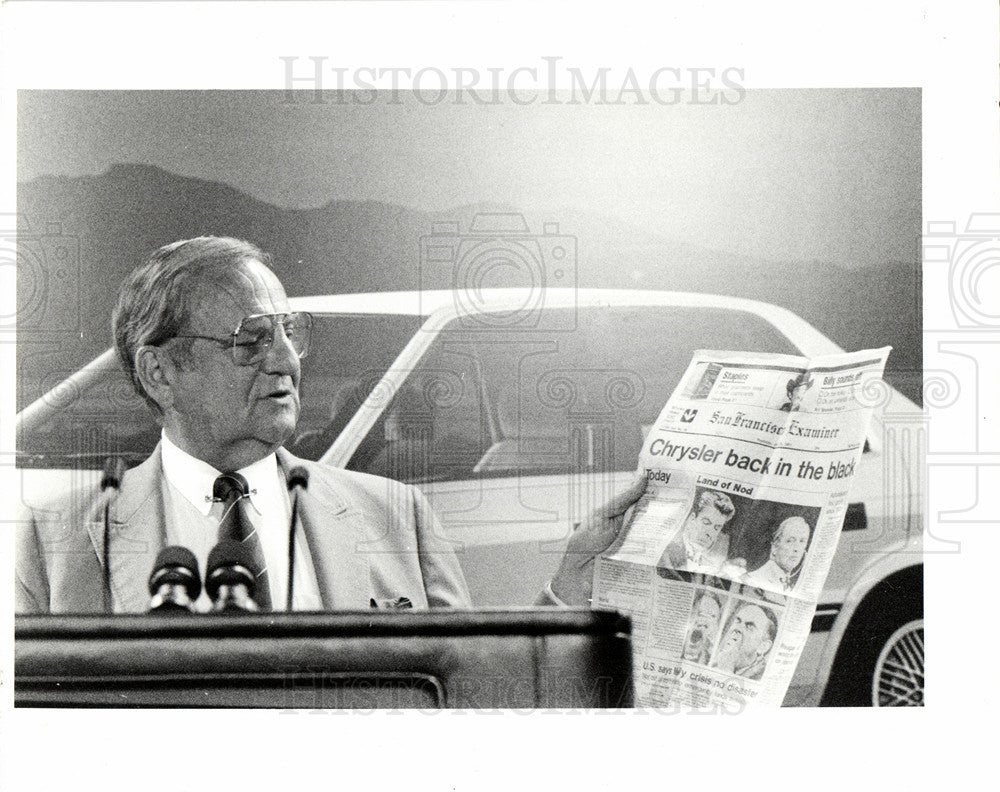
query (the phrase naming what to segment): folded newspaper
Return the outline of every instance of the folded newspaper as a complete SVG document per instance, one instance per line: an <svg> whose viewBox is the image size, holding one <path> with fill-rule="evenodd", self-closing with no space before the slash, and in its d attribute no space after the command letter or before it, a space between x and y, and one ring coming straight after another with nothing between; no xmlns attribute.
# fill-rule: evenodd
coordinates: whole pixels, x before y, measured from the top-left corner
<svg viewBox="0 0 1000 792"><path fill-rule="evenodd" d="M643 443L639 464L649 483L615 544L596 561L593 607L619 609L632 617L636 706L734 708L780 706L810 630L811 623L838 541L852 483L865 445L872 409L864 394L881 379L890 347L807 359L793 356L699 350Z"/></svg>

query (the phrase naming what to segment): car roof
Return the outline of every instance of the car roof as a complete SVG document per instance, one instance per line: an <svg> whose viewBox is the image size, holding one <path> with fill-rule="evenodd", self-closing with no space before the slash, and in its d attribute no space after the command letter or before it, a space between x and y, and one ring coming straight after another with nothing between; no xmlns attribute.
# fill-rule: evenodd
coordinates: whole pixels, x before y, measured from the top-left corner
<svg viewBox="0 0 1000 792"><path fill-rule="evenodd" d="M767 303L736 297L700 293L643 289L561 288L534 289L526 288L485 288L473 289L420 290L337 294L291 297L291 301L297 309L321 313L389 313L428 317L439 310L473 303L485 310L498 310L538 303L551 307L622 305L670 305L713 306L761 312L785 310Z"/></svg>

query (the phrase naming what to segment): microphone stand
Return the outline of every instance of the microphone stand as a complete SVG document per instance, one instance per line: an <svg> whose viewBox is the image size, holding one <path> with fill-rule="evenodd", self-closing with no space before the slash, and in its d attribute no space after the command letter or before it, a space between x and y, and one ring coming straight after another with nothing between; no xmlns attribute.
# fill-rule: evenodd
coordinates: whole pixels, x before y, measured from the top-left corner
<svg viewBox="0 0 1000 792"><path fill-rule="evenodd" d="M291 517L288 538L288 578L286 608L287 611L291 612L293 608L293 596L295 561L295 539L298 501L297 492L293 492L292 496Z"/></svg>
<svg viewBox="0 0 1000 792"><path fill-rule="evenodd" d="M308 485L308 472L302 466L297 466L289 472L287 483L291 497L291 515L288 538L288 579L286 605L286 610L290 612L293 610L293 599L295 560L295 538L298 513L298 503L300 495L304 492Z"/></svg>
<svg viewBox="0 0 1000 792"><path fill-rule="evenodd" d="M110 514L112 505L116 500L120 490L121 481L125 471L125 466L122 460L111 456L106 461L100 484L100 489L104 500L103 517L103 541L102 556L103 586L106 612L113 612L113 598L110 581Z"/></svg>

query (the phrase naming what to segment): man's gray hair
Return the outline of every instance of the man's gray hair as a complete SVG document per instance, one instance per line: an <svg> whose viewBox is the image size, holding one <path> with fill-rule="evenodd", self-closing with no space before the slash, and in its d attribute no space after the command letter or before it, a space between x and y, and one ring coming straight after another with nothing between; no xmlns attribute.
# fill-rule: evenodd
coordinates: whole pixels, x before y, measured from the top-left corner
<svg viewBox="0 0 1000 792"><path fill-rule="evenodd" d="M235 238L204 236L169 244L160 248L129 274L122 285L112 318L112 333L117 354L136 391L157 413L161 412L159 405L145 392L135 367L136 350L145 345L159 345L180 333L191 318L197 290L206 283L218 282L250 260L258 260L266 266L270 266L270 257L253 244Z"/></svg>
<svg viewBox="0 0 1000 792"><path fill-rule="evenodd" d="M774 533L771 540L772 544L777 543L788 529L794 526L800 525L806 528L807 540L811 537L811 529L807 521L801 516L795 515L786 518L779 524Z"/></svg>

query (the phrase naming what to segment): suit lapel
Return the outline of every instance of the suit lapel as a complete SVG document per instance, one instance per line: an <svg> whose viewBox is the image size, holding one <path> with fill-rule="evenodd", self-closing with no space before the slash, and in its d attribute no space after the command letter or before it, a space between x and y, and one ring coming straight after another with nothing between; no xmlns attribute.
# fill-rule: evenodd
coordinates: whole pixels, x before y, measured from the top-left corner
<svg viewBox="0 0 1000 792"><path fill-rule="evenodd" d="M113 596L113 611L118 612L140 612L146 610L149 599L147 581L158 553L165 544L165 523L162 492L162 464L159 444L151 456L140 465L126 472L117 501L112 511L109 548L110 583ZM88 526L98 557L103 559L103 515L99 515L97 526Z"/></svg>
<svg viewBox="0 0 1000 792"><path fill-rule="evenodd" d="M325 471L319 471L316 464L295 457L280 448L276 455L284 475L299 464L314 474L298 505L299 518L312 560L323 605L327 609L368 609L371 585L368 558L360 549L365 539L357 529L361 511L345 493L338 491ZM157 554L165 543L165 523L162 488L163 478L159 444L149 458L125 474L119 496L111 514L109 550L110 579L114 612L143 612L148 604L147 581ZM88 522L87 529L97 557L103 563L104 530L103 515L94 513Z"/></svg>
<svg viewBox="0 0 1000 792"><path fill-rule="evenodd" d="M336 490L329 475L319 475L316 464L299 459L280 448L277 453L280 466L285 476L295 465L301 465L312 473L309 484L298 505L299 518L312 560L323 605L327 610L342 609L369 609L370 586L368 557L359 550L363 540L356 528L359 510L344 493Z"/></svg>

